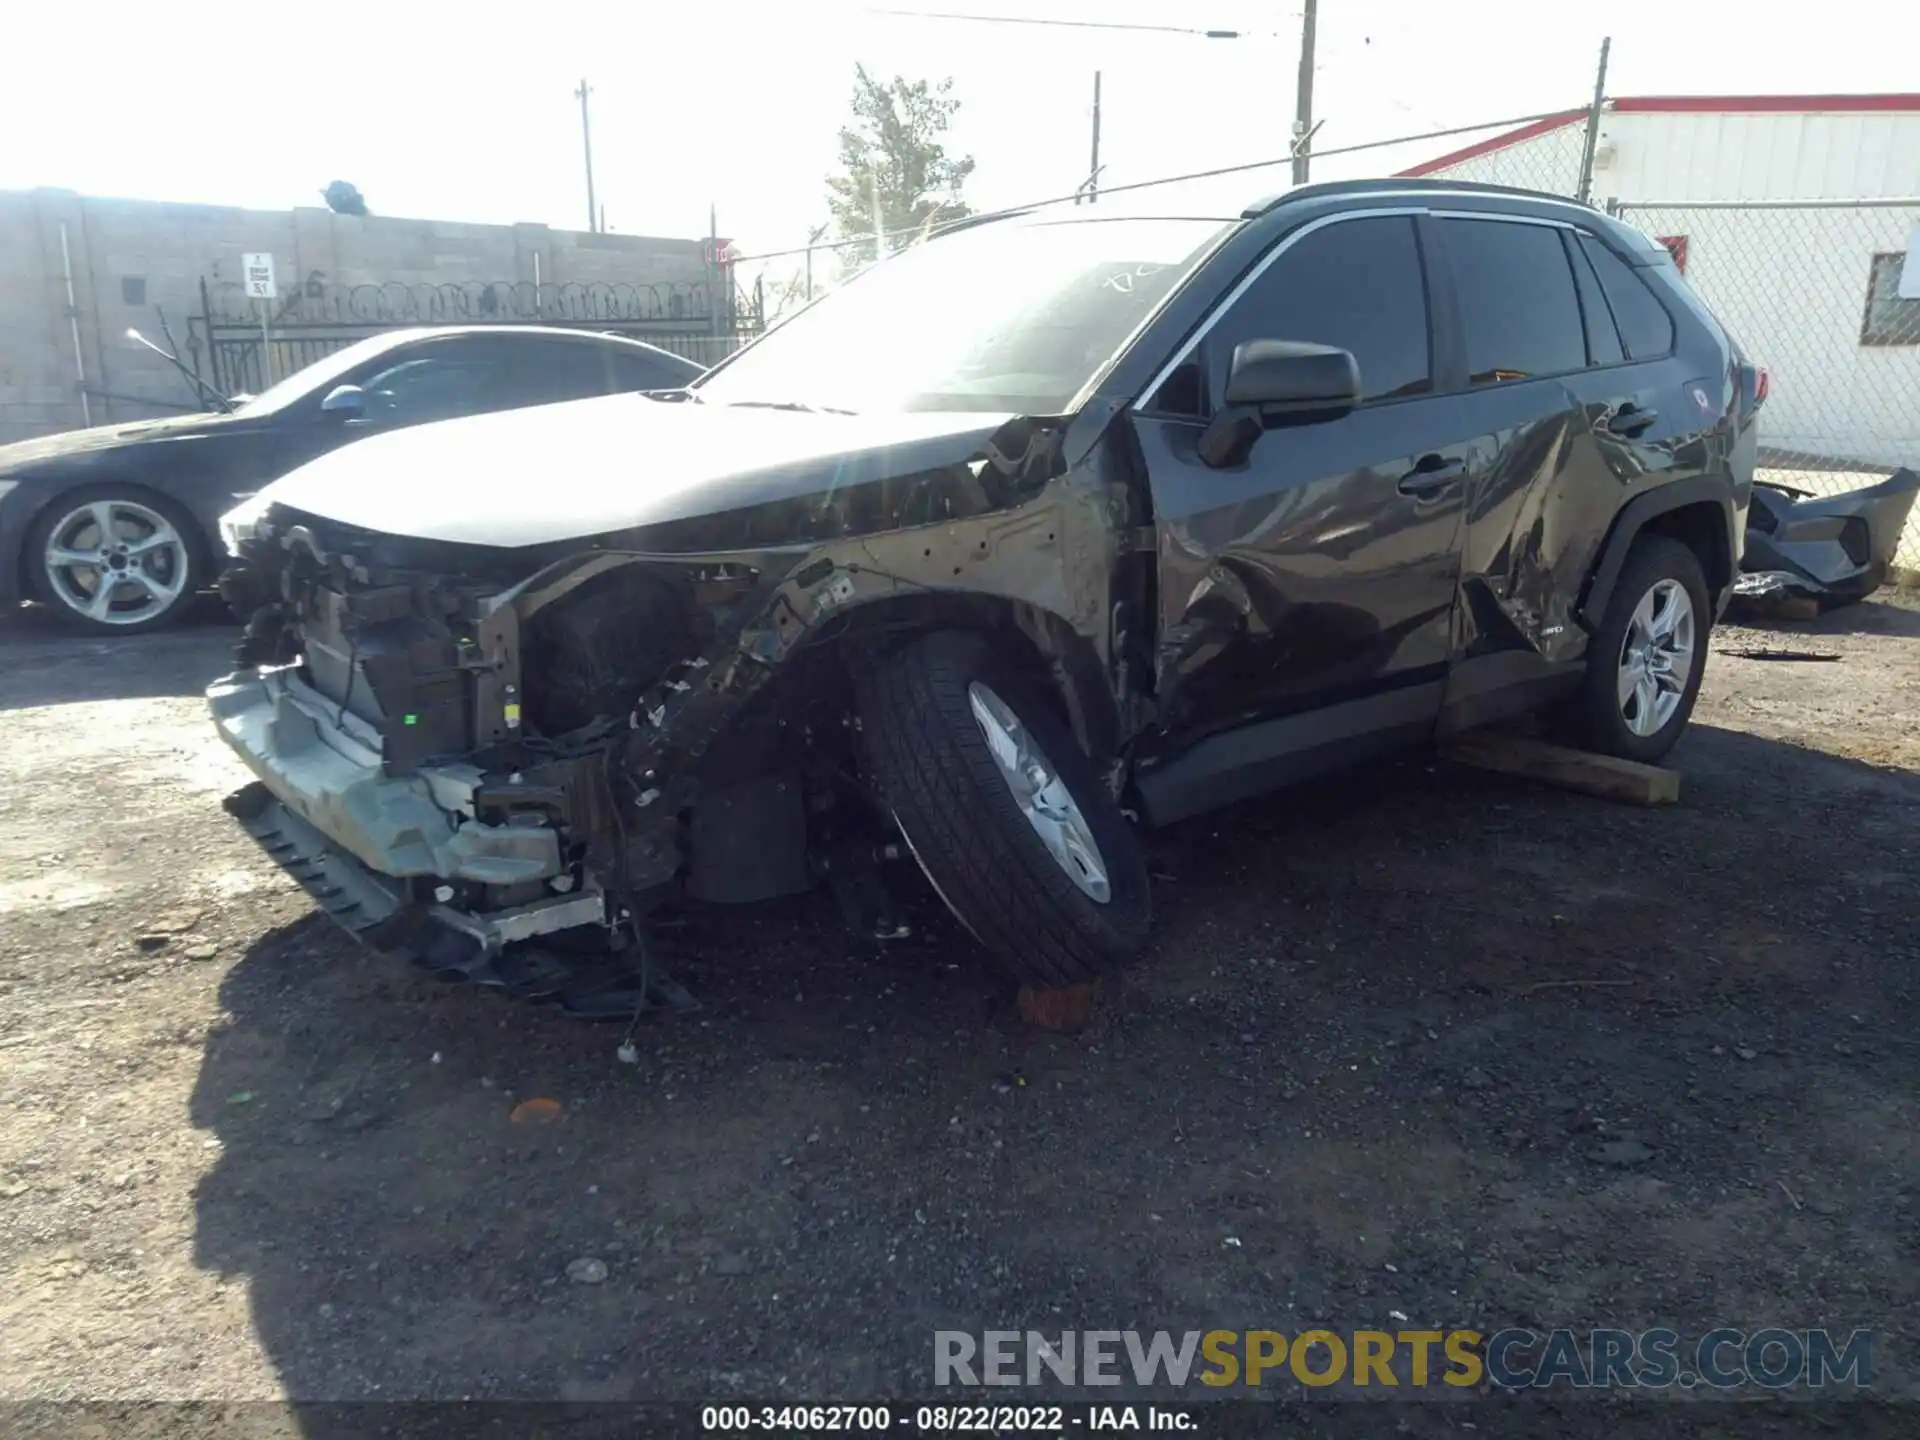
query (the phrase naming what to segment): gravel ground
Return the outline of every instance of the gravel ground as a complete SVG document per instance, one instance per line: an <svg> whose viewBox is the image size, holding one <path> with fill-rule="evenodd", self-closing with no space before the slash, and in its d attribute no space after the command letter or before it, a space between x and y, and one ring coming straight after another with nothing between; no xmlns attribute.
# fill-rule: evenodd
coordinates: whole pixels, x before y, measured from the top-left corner
<svg viewBox="0 0 1920 1440"><path fill-rule="evenodd" d="M1389 1311L1435 1326L1857 1326L1879 1330L1876 1389L1920 1398L1920 1100L1914 969L1920 893L1920 609L1893 596L1801 626L1719 630L1676 810L1639 811L1415 758L1158 835L1155 954L1109 994L1080 1036L1029 1030L923 895L921 939L875 958L849 939L827 898L699 917L665 943L705 1013L641 1028L637 1065L616 1059L619 1032L418 977L337 935L222 814L218 798L239 779L195 698L229 643L218 624L120 642L65 639L31 614L0 620L0 1069L0 1396L15 1398L804 1397L838 1400L927 1393L935 1328L1390 1328ZM510 1118L531 1097L558 1103L548 1125Z"/></svg>

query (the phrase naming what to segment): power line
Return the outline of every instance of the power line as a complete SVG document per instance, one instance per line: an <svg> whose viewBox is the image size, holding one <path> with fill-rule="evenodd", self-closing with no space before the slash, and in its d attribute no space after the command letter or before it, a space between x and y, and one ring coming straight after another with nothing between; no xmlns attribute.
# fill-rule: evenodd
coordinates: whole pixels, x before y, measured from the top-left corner
<svg viewBox="0 0 1920 1440"><path fill-rule="evenodd" d="M1017 24L1124 31L1137 31L1200 36L1212 39L1254 38L1254 32L1179 26L1079 20L1039 17L908 10L869 6L864 7L867 13L895 17L1007 24Z"/></svg>
<svg viewBox="0 0 1920 1440"><path fill-rule="evenodd" d="M1314 158L1319 159L1423 142L1489 130L1514 128L1550 119L1563 118L1568 112L1561 110L1468 125L1314 151ZM1294 164L1293 153L1283 157L1103 187L1100 195L1104 196ZM1086 192L1084 183L1074 192L971 215L930 228L929 238L953 229L1022 213L1048 205L1071 203ZM871 243L872 236L859 236L844 240L734 257L737 263L768 260Z"/></svg>

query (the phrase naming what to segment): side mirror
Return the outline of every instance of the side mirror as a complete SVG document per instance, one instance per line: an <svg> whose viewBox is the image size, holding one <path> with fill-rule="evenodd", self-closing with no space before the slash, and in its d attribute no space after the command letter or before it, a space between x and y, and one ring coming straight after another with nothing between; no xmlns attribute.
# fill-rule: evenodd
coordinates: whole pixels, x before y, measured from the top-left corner
<svg viewBox="0 0 1920 1440"><path fill-rule="evenodd" d="M362 387L352 384L341 384L330 391L321 402L320 409L323 414L336 415L343 419L354 419L364 415L366 408L366 396Z"/></svg>
<svg viewBox="0 0 1920 1440"><path fill-rule="evenodd" d="M1360 402L1360 371L1354 356L1345 350L1311 343L1261 339L1241 342L1233 353L1222 403L1198 442L1201 458L1214 468L1242 463L1264 429L1315 423L1338 418L1352 411Z"/></svg>

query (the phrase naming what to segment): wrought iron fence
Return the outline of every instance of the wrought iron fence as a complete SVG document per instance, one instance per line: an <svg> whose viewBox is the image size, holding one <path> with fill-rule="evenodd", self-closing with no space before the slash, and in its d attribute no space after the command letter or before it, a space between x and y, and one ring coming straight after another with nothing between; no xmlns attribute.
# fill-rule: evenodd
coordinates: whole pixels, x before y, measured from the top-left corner
<svg viewBox="0 0 1920 1440"><path fill-rule="evenodd" d="M688 328L727 315L738 304L727 286L708 287L704 282L640 284L613 283L459 282L388 282L345 285L315 280L297 283L271 305L271 324L380 326L479 323L673 322ZM258 307L237 283L223 282L202 285L203 311L216 324L259 326Z"/></svg>
<svg viewBox="0 0 1920 1440"><path fill-rule="evenodd" d="M1908 246L1920 223L1920 198L1618 205L1619 217L1666 243L1693 289L1770 377L1770 394L1760 419L1761 477L1817 493L1835 493L1876 482L1901 466L1920 468L1920 300L1898 294ZM1916 512L1901 543L1900 564L1920 566L1920 512Z"/></svg>
<svg viewBox="0 0 1920 1440"><path fill-rule="evenodd" d="M645 341L710 367L733 352L763 329L761 294L699 283L665 284L493 282L335 284L298 282L269 309L264 337L259 309L238 284L202 282L200 315L190 317L188 345L194 372L222 395L253 393L335 351L388 329L420 325L546 325L599 331Z"/></svg>

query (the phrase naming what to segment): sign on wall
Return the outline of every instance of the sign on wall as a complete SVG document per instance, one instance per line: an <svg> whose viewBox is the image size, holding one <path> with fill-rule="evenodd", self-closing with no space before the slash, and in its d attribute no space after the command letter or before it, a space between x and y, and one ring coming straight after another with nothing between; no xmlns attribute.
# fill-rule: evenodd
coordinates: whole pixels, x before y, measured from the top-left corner
<svg viewBox="0 0 1920 1440"><path fill-rule="evenodd" d="M272 253L244 253L242 259L245 293L250 299L270 300L277 297Z"/></svg>

